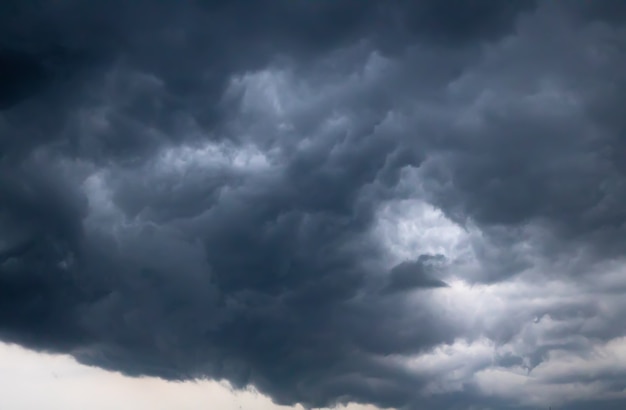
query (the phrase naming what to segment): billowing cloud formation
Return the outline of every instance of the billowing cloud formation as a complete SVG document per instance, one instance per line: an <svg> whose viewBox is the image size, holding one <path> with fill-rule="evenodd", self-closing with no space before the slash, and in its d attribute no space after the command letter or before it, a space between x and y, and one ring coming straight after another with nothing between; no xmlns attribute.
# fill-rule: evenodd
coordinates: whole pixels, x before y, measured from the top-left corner
<svg viewBox="0 0 626 410"><path fill-rule="evenodd" d="M431 276L429 271L433 270L433 264L443 258L439 255L435 256L431 255L420 255L418 259L414 261L406 261L399 264L392 268L389 274L388 286L384 289L389 292L394 292L419 288L434 288L447 286L446 283Z"/></svg>
<svg viewBox="0 0 626 410"><path fill-rule="evenodd" d="M623 357L623 243L626 192L624 122L620 113L625 85L625 9L619 3L451 2L259 1L110 2L94 4L70 0L61 2L7 2L0 7L1 76L0 81L0 338L33 348L71 354L82 362L131 374L177 379L226 379L238 388L250 384L279 402L323 406L352 401L399 408L502 408L505 404L542 408L560 401L607 408L625 398L626 372L607 357Z"/></svg>

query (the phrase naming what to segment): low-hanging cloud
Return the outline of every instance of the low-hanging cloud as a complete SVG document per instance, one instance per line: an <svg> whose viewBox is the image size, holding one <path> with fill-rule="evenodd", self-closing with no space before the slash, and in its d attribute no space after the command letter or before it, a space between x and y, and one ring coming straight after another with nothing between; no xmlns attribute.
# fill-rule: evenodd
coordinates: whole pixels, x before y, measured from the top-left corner
<svg viewBox="0 0 626 410"><path fill-rule="evenodd" d="M501 408L506 404L535 408L563 400L606 409L623 399L626 370L607 361L588 359L596 352L621 358L624 335L622 329L624 197L626 193L623 103L625 57L624 8L616 4L471 1L425 2L194 1L85 3L71 0L51 3L7 2L0 10L0 339L45 351L68 353L83 362L135 376L148 375L177 380L200 378L225 379L237 387L252 385L279 403L324 406L351 401L398 408ZM592 378L579 369L595 368Z"/></svg>

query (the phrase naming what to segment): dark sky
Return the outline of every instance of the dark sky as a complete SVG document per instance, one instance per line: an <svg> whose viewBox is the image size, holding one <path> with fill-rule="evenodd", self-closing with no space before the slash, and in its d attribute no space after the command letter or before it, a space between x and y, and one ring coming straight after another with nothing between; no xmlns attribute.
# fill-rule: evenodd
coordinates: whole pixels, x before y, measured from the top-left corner
<svg viewBox="0 0 626 410"><path fill-rule="evenodd" d="M134 376L149 375L174 380L225 379L237 387L252 385L278 403L324 406L351 401L401 409L449 409L560 408L606 410L626 405L626 108L626 3L621 0L515 1L477 0L372 1L342 0L135 0L83 1L5 0L0 5L0 340L43 351L70 354L82 362Z"/></svg>

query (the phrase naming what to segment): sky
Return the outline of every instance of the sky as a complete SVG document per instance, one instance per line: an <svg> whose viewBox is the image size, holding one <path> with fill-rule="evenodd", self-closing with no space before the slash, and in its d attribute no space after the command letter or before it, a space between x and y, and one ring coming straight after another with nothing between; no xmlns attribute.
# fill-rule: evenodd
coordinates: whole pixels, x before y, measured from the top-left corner
<svg viewBox="0 0 626 410"><path fill-rule="evenodd" d="M270 398L262 395L252 387L237 392L226 382L219 382L204 380L193 382L176 383L157 378L134 378L126 377L121 374L79 364L68 355L58 355L40 354L15 346L3 344L0 348L0 382L3 387L3 393L0 399L0 408L15 410L45 409L54 410L83 410L87 408L97 410L134 410L139 409L162 410L204 410L208 409L235 410L257 409L262 410L303 410L302 406L289 407L273 404ZM371 406L350 404L352 405L336 407L339 410L376 410Z"/></svg>
<svg viewBox="0 0 626 410"><path fill-rule="evenodd" d="M449 410L622 409L626 403L626 177L626 47L626 3L621 0L517 1L474 0L372 1L344 0L106 0L8 0L0 3L0 409L246 409Z"/></svg>

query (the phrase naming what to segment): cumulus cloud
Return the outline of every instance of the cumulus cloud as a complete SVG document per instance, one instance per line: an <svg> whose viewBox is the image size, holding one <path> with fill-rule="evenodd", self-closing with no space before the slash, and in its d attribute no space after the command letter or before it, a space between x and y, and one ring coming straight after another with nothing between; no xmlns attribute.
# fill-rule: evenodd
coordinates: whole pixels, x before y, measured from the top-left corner
<svg viewBox="0 0 626 410"><path fill-rule="evenodd" d="M320 406L356 402L384 407L466 409L514 406L541 408L554 403L610 408L624 398L625 372L606 357L621 358L624 343L622 327L624 202L625 195L623 119L625 13L619 4L470 1L424 2L195 1L86 3L71 0L51 3L6 2L0 12L0 339L31 348L70 355L82 362L134 376L147 375L174 380L225 379L238 389L250 385L282 404Z"/></svg>

